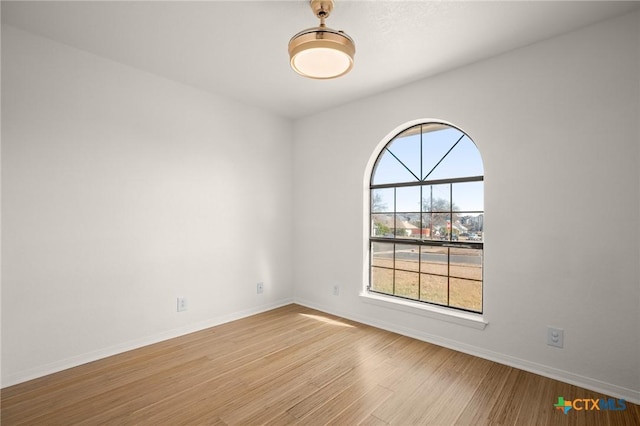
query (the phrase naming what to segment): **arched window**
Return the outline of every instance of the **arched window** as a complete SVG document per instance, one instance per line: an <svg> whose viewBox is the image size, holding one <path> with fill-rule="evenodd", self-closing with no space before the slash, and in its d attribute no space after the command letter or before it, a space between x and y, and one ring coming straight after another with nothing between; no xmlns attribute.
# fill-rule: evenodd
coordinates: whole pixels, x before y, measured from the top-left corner
<svg viewBox="0 0 640 426"><path fill-rule="evenodd" d="M378 156L372 171L370 182L370 275L368 291L478 313L482 312L483 261L484 175L482 159L474 142L460 129L444 123L429 122L410 127L392 138Z"/></svg>

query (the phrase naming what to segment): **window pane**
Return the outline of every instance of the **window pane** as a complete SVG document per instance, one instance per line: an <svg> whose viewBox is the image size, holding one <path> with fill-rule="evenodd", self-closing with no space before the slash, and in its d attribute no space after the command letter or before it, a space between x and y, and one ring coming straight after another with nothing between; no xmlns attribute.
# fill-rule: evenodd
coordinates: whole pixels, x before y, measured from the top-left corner
<svg viewBox="0 0 640 426"><path fill-rule="evenodd" d="M453 210L464 211L470 211L482 212L484 209L484 191L483 193L484 184L481 180L477 182L454 183L452 186L453 203L457 208Z"/></svg>
<svg viewBox="0 0 640 426"><path fill-rule="evenodd" d="M405 270L419 272L419 265L420 247L416 245L397 244L395 248L395 268Z"/></svg>
<svg viewBox="0 0 640 426"><path fill-rule="evenodd" d="M371 192L371 212L394 212L394 188L384 188L382 189L373 189Z"/></svg>
<svg viewBox="0 0 640 426"><path fill-rule="evenodd" d="M441 240L450 239L449 235L451 216L448 212L451 210L450 197L450 184L444 184L442 185L431 185L423 187L423 211L432 213L423 215L423 229L422 234L424 239Z"/></svg>
<svg viewBox="0 0 640 426"><path fill-rule="evenodd" d="M373 266L378 266L390 268L394 268L393 262L394 244L390 243L386 243L372 242L371 253L371 260Z"/></svg>
<svg viewBox="0 0 640 426"><path fill-rule="evenodd" d="M483 164L478 150L474 143L469 138L465 136L443 160L428 177L427 180L444 179L449 179L462 177L479 176L483 176Z"/></svg>
<svg viewBox="0 0 640 426"><path fill-rule="evenodd" d="M433 274L447 276L448 272L448 247L428 247L422 246L420 256L421 267L420 271L423 273Z"/></svg>
<svg viewBox="0 0 640 426"><path fill-rule="evenodd" d="M459 216L460 228L460 232L459 236L461 241L482 241L483 214L464 214L464 213Z"/></svg>
<svg viewBox="0 0 640 426"><path fill-rule="evenodd" d="M447 212L451 211L450 196L450 184L443 184L441 185L424 185L422 192L422 206L424 212Z"/></svg>
<svg viewBox="0 0 640 426"><path fill-rule="evenodd" d="M395 183L418 181L404 166L385 149L382 154L375 168L374 175L372 181L373 184Z"/></svg>
<svg viewBox="0 0 640 426"><path fill-rule="evenodd" d="M447 213L432 213L423 215L424 217L424 229L423 231L424 239L437 240L450 240L449 236L451 224L451 216Z"/></svg>
<svg viewBox="0 0 640 426"><path fill-rule="evenodd" d="M457 140L461 137L462 133L457 129L446 127L446 128L434 131L430 131L423 133L423 149L422 153L423 161L422 171L424 180L430 179L434 179L430 173L434 168L439 169L436 166L445 155L454 145Z"/></svg>
<svg viewBox="0 0 640 426"><path fill-rule="evenodd" d="M393 294L393 279L394 271L391 269L380 268L376 267L371 267L371 290L383 293L389 294Z"/></svg>
<svg viewBox="0 0 640 426"><path fill-rule="evenodd" d="M410 187L402 187L396 188L396 212L420 212L421 205L420 186L412 186Z"/></svg>
<svg viewBox="0 0 640 426"><path fill-rule="evenodd" d="M420 239L420 214L416 213L400 213L396 215L396 220L395 224L396 228L396 238L401 238Z"/></svg>
<svg viewBox="0 0 640 426"><path fill-rule="evenodd" d="M415 299L419 298L418 290L419 286L419 274L414 272L409 272L397 270L395 272L395 294L404 297Z"/></svg>
<svg viewBox="0 0 640 426"><path fill-rule="evenodd" d="M420 135L413 132L404 132L404 133L396 137L392 143L386 148L402 163L419 179L421 174L420 165Z"/></svg>
<svg viewBox="0 0 640 426"><path fill-rule="evenodd" d="M422 215L422 221L421 238L427 240L432 239L433 234L434 236L434 231L432 227L431 214L427 213Z"/></svg>
<svg viewBox="0 0 640 426"><path fill-rule="evenodd" d="M371 233L371 237L393 237L394 233L394 216L391 214L372 214L371 217L372 218L371 225L372 226Z"/></svg>
<svg viewBox="0 0 640 426"><path fill-rule="evenodd" d="M445 276L441 276L426 274L421 274L420 279L420 300L446 305L448 301L448 278Z"/></svg>
<svg viewBox="0 0 640 426"><path fill-rule="evenodd" d="M469 280L457 278L449 278L449 285L450 297L449 304L452 306L470 310L478 312L482 311L482 281Z"/></svg>
<svg viewBox="0 0 640 426"><path fill-rule="evenodd" d="M449 272L451 277L471 279L481 281L482 279L482 250L476 249L450 248L450 267Z"/></svg>

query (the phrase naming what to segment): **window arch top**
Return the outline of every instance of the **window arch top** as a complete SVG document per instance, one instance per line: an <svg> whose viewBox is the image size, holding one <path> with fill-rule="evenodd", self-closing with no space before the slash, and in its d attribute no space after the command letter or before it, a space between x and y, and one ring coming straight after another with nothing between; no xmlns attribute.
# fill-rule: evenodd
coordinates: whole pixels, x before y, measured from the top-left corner
<svg viewBox="0 0 640 426"><path fill-rule="evenodd" d="M393 138L384 148L377 159L371 177L371 186L378 185L425 182L437 180L484 176L484 170L481 156L475 144L464 132L450 125L439 123L428 123L414 126L402 132Z"/></svg>

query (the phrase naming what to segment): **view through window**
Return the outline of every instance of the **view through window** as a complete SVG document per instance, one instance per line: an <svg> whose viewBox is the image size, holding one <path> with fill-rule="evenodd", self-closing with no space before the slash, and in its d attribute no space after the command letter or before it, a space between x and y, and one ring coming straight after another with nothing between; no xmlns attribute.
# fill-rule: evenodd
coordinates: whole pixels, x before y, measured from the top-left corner
<svg viewBox="0 0 640 426"><path fill-rule="evenodd" d="M482 159L474 142L461 130L443 123L425 123L408 128L399 134L388 143L377 158L370 180L370 272L369 291L472 312L482 313L484 188Z"/></svg>

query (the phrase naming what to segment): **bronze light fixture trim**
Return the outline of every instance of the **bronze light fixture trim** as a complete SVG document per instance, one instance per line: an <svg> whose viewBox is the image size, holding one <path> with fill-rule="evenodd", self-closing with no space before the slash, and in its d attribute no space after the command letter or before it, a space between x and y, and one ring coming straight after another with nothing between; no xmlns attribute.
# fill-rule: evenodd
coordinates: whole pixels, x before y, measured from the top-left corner
<svg viewBox="0 0 640 426"><path fill-rule="evenodd" d="M355 43L348 35L343 32L326 27L325 20L330 14L334 6L333 0L310 0L310 5L313 12L320 20L320 25L299 32L290 39L288 48L291 66L294 71L303 76L315 79L330 79L339 77L349 72L353 67L355 51Z"/></svg>

